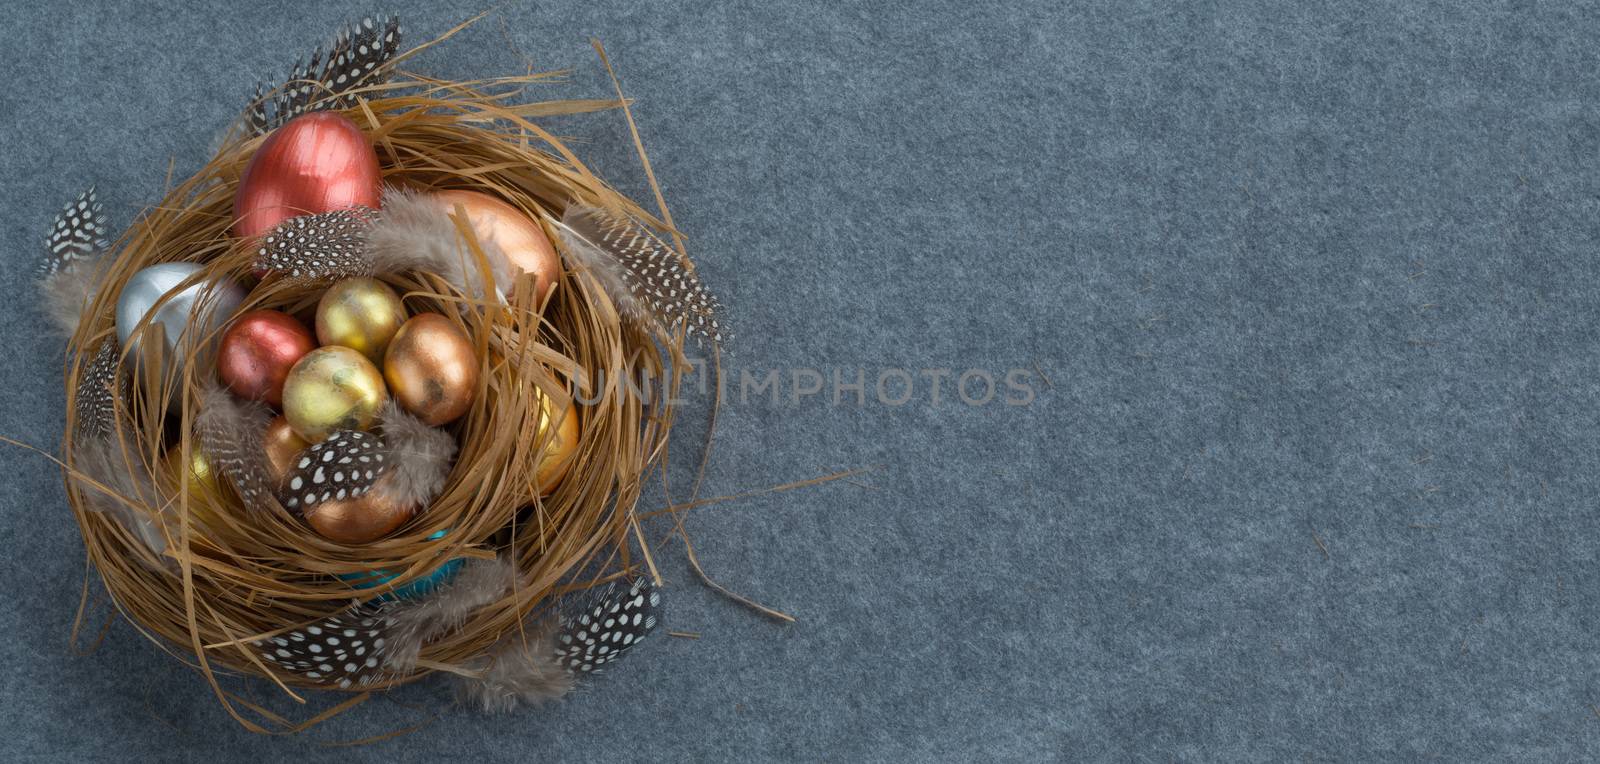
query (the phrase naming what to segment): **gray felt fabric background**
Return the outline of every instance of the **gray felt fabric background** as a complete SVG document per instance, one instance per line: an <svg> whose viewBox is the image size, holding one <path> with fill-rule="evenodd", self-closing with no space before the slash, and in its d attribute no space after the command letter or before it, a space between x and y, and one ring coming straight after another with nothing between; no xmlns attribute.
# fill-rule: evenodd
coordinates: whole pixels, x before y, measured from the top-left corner
<svg viewBox="0 0 1600 764"><path fill-rule="evenodd" d="M85 572L83 549L51 463L8 447L0 483L4 756L89 760L1019 760L1202 761L1592 759L1600 750L1599 624L1600 455L1600 11L1591 3L1120 2L1089 3L509 3L413 67L445 77L571 67L569 82L536 88L531 97L607 97L609 85L587 39L600 37L613 55L672 210L737 333L706 495L730 494L863 466L876 471L842 482L697 509L689 526L708 571L734 589L796 615L792 626L766 621L695 582L679 545L662 547L669 627L701 638L657 637L560 706L491 719L454 708L436 683L384 696L299 738L260 738L235 726L200 679L119 619L96 652L74 656L67 641ZM92 182L119 224L159 198L168 172L191 172L258 79L278 74L346 18L394 8L418 41L482 10L469 0L378 5L315 2L9 3L2 16L1 180L0 433L52 448L62 427L59 346L34 308L32 267L54 210ZM601 173L636 195L648 192L620 114L552 122ZM682 491L706 423L699 403L683 415L671 474ZM299 720L333 702L296 707L259 682L227 685ZM995 401L968 406L952 386L965 370L996 378ZM780 372L781 398L739 396L739 374ZM860 370L869 400L833 402L833 373L852 383ZM323 746L428 723L413 733L358 749ZM951 369L936 402L929 370ZM109 610L95 586L91 624ZM1015 369L1032 400L1006 384Z"/></svg>

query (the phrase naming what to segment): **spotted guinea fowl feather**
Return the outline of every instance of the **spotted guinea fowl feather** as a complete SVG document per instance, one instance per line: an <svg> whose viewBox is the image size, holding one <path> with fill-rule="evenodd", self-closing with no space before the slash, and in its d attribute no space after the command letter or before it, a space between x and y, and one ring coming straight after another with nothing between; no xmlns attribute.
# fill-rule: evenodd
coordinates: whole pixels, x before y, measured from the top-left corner
<svg viewBox="0 0 1600 764"><path fill-rule="evenodd" d="M240 401L215 384L201 393L199 413L193 423L199 446L210 462L219 472L229 477L248 508L257 511L270 511L275 503L273 486L263 445L263 436L272 414L262 403Z"/></svg>
<svg viewBox="0 0 1600 764"><path fill-rule="evenodd" d="M280 487L279 494L283 506L292 511L303 511L325 501L336 501L365 495L389 470L388 450L378 436L367 432L352 430L343 430L332 433L324 440L302 450Z"/></svg>
<svg viewBox="0 0 1600 764"><path fill-rule="evenodd" d="M348 108L356 102L350 91L361 86L381 83L388 78L390 64L398 50L402 35L399 18L393 15L375 21L370 17L342 30L325 52L321 47L314 50L309 60L296 61L285 84L274 89L258 84L254 97L243 118L246 126L253 134L263 134L308 111Z"/></svg>
<svg viewBox="0 0 1600 764"><path fill-rule="evenodd" d="M84 367L74 397L76 436L80 441L110 437L115 431L117 418L116 405L117 398L126 401L131 399L129 376L123 372L116 338L104 339L89 364Z"/></svg>
<svg viewBox="0 0 1600 764"><path fill-rule="evenodd" d="M99 281L102 257L108 247L106 220L101 204L97 201L95 188L91 187L65 206L58 214L45 241L45 256L39 266L44 303L50 318L62 333L68 335L75 333L81 316L94 296Z"/></svg>
<svg viewBox="0 0 1600 764"><path fill-rule="evenodd" d="M674 250L640 222L596 207L575 204L569 207L556 228L566 254L594 276L626 319L671 333L679 324L685 325L689 333L721 343L723 334L719 322L720 304Z"/></svg>
<svg viewBox="0 0 1600 764"><path fill-rule="evenodd" d="M641 577L623 587L614 581L575 611L562 615L555 654L559 663L568 670L579 674L596 672L644 639L657 626L660 604L660 595L649 577Z"/></svg>
<svg viewBox="0 0 1600 764"><path fill-rule="evenodd" d="M64 206L58 215L46 241L47 255L40 268L46 274L56 274L86 260L93 259L106 249L108 242L102 205L97 200L95 187L90 187L73 201Z"/></svg>
<svg viewBox="0 0 1600 764"><path fill-rule="evenodd" d="M270 664L319 682L345 688L368 685L384 676L383 656L388 643L384 635L389 622L385 603L372 603L356 606L304 627L252 643L260 656Z"/></svg>
<svg viewBox="0 0 1600 764"><path fill-rule="evenodd" d="M263 235L258 244L254 267L260 271L275 272L288 279L309 281L335 279L373 274L372 264L366 253L367 237L372 225L374 211L358 207L290 218Z"/></svg>
<svg viewBox="0 0 1600 764"><path fill-rule="evenodd" d="M468 561L455 576L421 600L379 601L357 605L299 629L253 643L261 657L277 666L320 682L345 688L368 685L381 678L406 676L414 671L423 645L459 627L473 612L500 599L514 586L516 569L506 558Z"/></svg>
<svg viewBox="0 0 1600 764"><path fill-rule="evenodd" d="M422 647L458 628L478 609L494 604L516 585L516 568L505 557L469 561L453 579L422 600L381 601L359 604L302 628L252 643L260 656L273 665L318 682L343 688L366 686L383 679L403 677L416 670ZM660 597L648 578L625 584L614 584L580 599L578 607L560 616L547 613L532 615L520 625L509 629L479 657L464 662L452 676L460 698L490 713L557 699L568 693L582 675L596 673L641 641L658 623Z"/></svg>

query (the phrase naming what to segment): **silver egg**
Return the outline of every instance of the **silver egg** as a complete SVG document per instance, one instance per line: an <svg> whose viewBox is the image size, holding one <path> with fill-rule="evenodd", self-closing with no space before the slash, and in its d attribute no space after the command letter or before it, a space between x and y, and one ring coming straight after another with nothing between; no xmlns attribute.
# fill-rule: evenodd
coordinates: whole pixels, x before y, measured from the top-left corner
<svg viewBox="0 0 1600 764"><path fill-rule="evenodd" d="M135 360L142 358L138 340L158 325L164 333L165 343L161 373L163 379L171 379L187 357L197 354L196 369L208 370L222 329L244 299L245 292L231 281L197 282L175 293L180 284L203 268L195 263L166 263L147 267L134 274L124 286L118 298L115 320L119 342ZM151 317L139 337L133 337L134 330L147 315ZM170 293L171 297L157 309L156 304Z"/></svg>

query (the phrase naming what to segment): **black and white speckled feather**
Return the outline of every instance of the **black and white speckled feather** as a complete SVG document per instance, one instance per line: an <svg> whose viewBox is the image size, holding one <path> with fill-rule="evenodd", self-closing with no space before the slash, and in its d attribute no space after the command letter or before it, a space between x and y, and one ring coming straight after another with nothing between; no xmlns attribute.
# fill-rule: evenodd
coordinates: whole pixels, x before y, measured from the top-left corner
<svg viewBox="0 0 1600 764"><path fill-rule="evenodd" d="M626 586L613 582L577 610L562 616L556 651L557 660L563 667L577 674L594 673L642 641L657 626L660 604L660 595L649 577L641 577Z"/></svg>
<svg viewBox="0 0 1600 764"><path fill-rule="evenodd" d="M263 658L274 665L322 683L346 688L369 685L386 677L403 677L414 671L422 646L459 627L475 611L502 598L515 584L516 568L503 557L492 560L469 560L453 578L421 600L380 601L358 605L307 627L253 643Z"/></svg>
<svg viewBox="0 0 1600 764"><path fill-rule="evenodd" d="M496 602L515 586L516 570L507 560L471 560L454 579L422 600L377 602L358 605L307 627L253 643L262 657L273 665L315 681L348 689L363 687L386 678L403 677L415 670L422 647L461 626L474 611ZM657 626L661 598L648 578L640 578L628 584L613 584L584 598L581 606L557 618L549 614L532 616L519 627L510 628L482 656L465 662L452 677L461 698L489 713L555 700L565 695L582 675L596 673L641 641Z"/></svg>
<svg viewBox="0 0 1600 764"><path fill-rule="evenodd" d="M387 449L377 434L353 430L341 430L302 451L280 487L279 495L285 508L296 511L301 511L326 501L357 497L365 494L390 470Z"/></svg>
<svg viewBox="0 0 1600 764"><path fill-rule="evenodd" d="M263 445L263 437L272 412L262 403L240 401L218 386L212 385L201 393L199 412L193 424L200 447L213 467L231 480L247 507L255 511L270 511L275 504L273 486Z"/></svg>
<svg viewBox="0 0 1600 764"><path fill-rule="evenodd" d="M47 255L40 268L45 275L52 275L71 268L84 261L95 259L108 247L107 232L102 205L97 201L95 188L91 187L65 206L58 215L46 240Z"/></svg>
<svg viewBox="0 0 1600 764"><path fill-rule="evenodd" d="M96 190L92 187L64 206L54 221L45 242L45 255L39 266L44 303L50 319L62 333L68 335L75 333L82 314L88 307L98 287L103 256L109 245L104 211L96 198Z"/></svg>
<svg viewBox="0 0 1600 764"><path fill-rule="evenodd" d="M326 50L317 47L309 59L296 62L286 82L277 88L269 88L263 83L257 85L254 98L242 118L247 128L253 134L263 134L306 112L349 108L356 100L349 92L357 87L385 82L389 74L389 65L398 51L402 36L399 17L387 17L376 20L367 17L358 24L346 27Z"/></svg>
<svg viewBox="0 0 1600 764"><path fill-rule="evenodd" d="M322 683L346 688L369 685L385 676L384 655L389 643L384 633L391 623L389 608L380 603L356 606L308 626L251 643L268 664Z"/></svg>
<svg viewBox="0 0 1600 764"><path fill-rule="evenodd" d="M117 418L116 403L119 397L124 402L131 400L130 376L124 372L120 363L120 354L116 338L109 337L102 341L91 361L85 366L75 391L74 400L77 439L81 441L93 438L109 438L115 431Z"/></svg>
<svg viewBox="0 0 1600 764"><path fill-rule="evenodd" d="M679 257L679 253L641 223L596 207L575 204L569 207L556 228L565 253L594 276L626 319L670 332L685 324L689 333L720 343L723 338L719 320L720 304L705 287L695 272Z"/></svg>
<svg viewBox="0 0 1600 764"><path fill-rule="evenodd" d="M374 212L365 208L352 208L290 218L263 235L259 242L254 266L259 270L277 273L286 278L297 280L328 280L373 274L372 264L366 253L367 237L372 225Z"/></svg>

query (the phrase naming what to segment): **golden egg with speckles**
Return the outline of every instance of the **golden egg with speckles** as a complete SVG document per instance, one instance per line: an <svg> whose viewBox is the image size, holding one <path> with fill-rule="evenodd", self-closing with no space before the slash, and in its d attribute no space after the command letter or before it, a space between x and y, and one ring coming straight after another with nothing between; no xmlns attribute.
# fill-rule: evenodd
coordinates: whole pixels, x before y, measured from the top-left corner
<svg viewBox="0 0 1600 764"><path fill-rule="evenodd" d="M285 383L283 397L284 416L295 433L309 443L319 442L338 429L364 430L373 423L388 396L382 375L374 364L358 351L342 346L329 346L316 349L300 359L290 371Z"/></svg>

